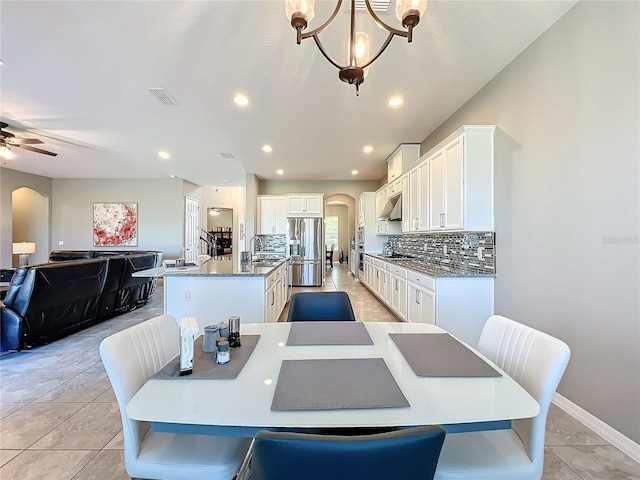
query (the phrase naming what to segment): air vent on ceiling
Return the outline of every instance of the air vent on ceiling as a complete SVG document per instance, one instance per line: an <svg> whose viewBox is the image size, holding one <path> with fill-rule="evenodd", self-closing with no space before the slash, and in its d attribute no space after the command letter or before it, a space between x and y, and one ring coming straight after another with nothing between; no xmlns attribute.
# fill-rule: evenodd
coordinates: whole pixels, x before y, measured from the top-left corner
<svg viewBox="0 0 640 480"><path fill-rule="evenodd" d="M167 105L178 105L178 101L164 88L148 88L148 91L154 95L162 104Z"/></svg>
<svg viewBox="0 0 640 480"><path fill-rule="evenodd" d="M227 159L234 159L234 157L232 153L228 153L222 152L220 154L222 158Z"/></svg>
<svg viewBox="0 0 640 480"><path fill-rule="evenodd" d="M371 0L370 3L373 10L377 13L389 13L391 10L391 0ZM364 0L355 0L355 7L357 12L362 11L367 11L366 5ZM345 2L345 11L349 12L350 10L351 2Z"/></svg>

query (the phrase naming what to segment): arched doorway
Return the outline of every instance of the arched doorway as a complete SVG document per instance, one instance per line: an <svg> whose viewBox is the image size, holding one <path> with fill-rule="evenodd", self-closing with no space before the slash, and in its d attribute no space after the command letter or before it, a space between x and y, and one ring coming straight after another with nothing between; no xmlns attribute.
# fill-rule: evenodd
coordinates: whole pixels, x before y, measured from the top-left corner
<svg viewBox="0 0 640 480"><path fill-rule="evenodd" d="M29 256L29 264L36 264L48 262L50 247L49 220L49 198L28 187L22 187L12 191L12 242L35 242L37 251ZM19 255L12 255L12 266L18 266Z"/></svg>
<svg viewBox="0 0 640 480"><path fill-rule="evenodd" d="M329 232L329 238L326 243L335 242L336 246L333 256L334 262L340 262L341 258L344 262L348 262L352 239L355 234L356 210L355 206L356 202L354 198L346 194L334 194L325 198L325 233ZM334 238L331 234L330 224L337 224L337 234ZM330 247L330 244L326 246Z"/></svg>

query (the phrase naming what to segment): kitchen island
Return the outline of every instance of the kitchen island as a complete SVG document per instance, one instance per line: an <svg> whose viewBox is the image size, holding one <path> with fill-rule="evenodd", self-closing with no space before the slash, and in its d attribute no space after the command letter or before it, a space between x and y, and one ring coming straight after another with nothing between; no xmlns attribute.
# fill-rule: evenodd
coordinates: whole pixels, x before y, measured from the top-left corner
<svg viewBox="0 0 640 480"><path fill-rule="evenodd" d="M220 258L213 258L198 266L174 267L161 267L138 272L134 276L162 277L164 281L164 312L173 316L177 319L188 316L195 317L198 321L201 333L205 326L227 321L230 316L239 315L242 323L254 323L275 322L289 299L288 258L257 262L242 266L237 256Z"/></svg>

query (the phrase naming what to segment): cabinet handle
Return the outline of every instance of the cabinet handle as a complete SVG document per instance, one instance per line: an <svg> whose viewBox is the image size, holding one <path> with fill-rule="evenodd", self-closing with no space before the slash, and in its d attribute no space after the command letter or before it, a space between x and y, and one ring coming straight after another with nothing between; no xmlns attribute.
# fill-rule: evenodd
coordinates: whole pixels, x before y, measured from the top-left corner
<svg viewBox="0 0 640 480"><path fill-rule="evenodd" d="M421 304L421 299L422 293L421 291L416 289L416 302L417 304Z"/></svg>
<svg viewBox="0 0 640 480"><path fill-rule="evenodd" d="M399 280L396 280L396 291L399 291Z"/></svg>
<svg viewBox="0 0 640 480"><path fill-rule="evenodd" d="M445 221L444 216L445 218L445 213L441 213L440 216L440 227L444 228L445 226Z"/></svg>
<svg viewBox="0 0 640 480"><path fill-rule="evenodd" d="M273 306L275 302L275 291L272 291L272 300L271 305Z"/></svg>

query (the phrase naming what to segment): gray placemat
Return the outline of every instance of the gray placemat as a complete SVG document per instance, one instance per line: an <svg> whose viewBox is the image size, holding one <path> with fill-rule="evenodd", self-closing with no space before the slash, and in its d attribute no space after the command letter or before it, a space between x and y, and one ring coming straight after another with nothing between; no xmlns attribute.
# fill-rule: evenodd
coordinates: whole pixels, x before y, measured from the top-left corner
<svg viewBox="0 0 640 480"><path fill-rule="evenodd" d="M215 354L202 351L203 334L195 340L194 364L193 373L187 376L181 377L180 372L179 358L178 355L153 376L153 378L170 379L178 378L199 379L210 379L214 378L227 379L231 379L236 378L250 357L258 342L260 335L241 335L241 347L230 349L230 361L226 364L220 365L215 362Z"/></svg>
<svg viewBox="0 0 640 480"><path fill-rule="evenodd" d="M434 377L499 377L500 373L460 342L450 335L445 333L431 334L413 334L389 333L390 337L394 341L416 375Z"/></svg>
<svg viewBox="0 0 640 480"><path fill-rule="evenodd" d="M364 324L360 322L344 321L313 321L311 322L292 322L286 345L291 346L316 345L373 345L373 342L366 329Z"/></svg>
<svg viewBox="0 0 640 480"><path fill-rule="evenodd" d="M272 403L271 410L316 410L407 407L409 404L382 358L357 358L355 359L318 359L284 360L283 359Z"/></svg>

